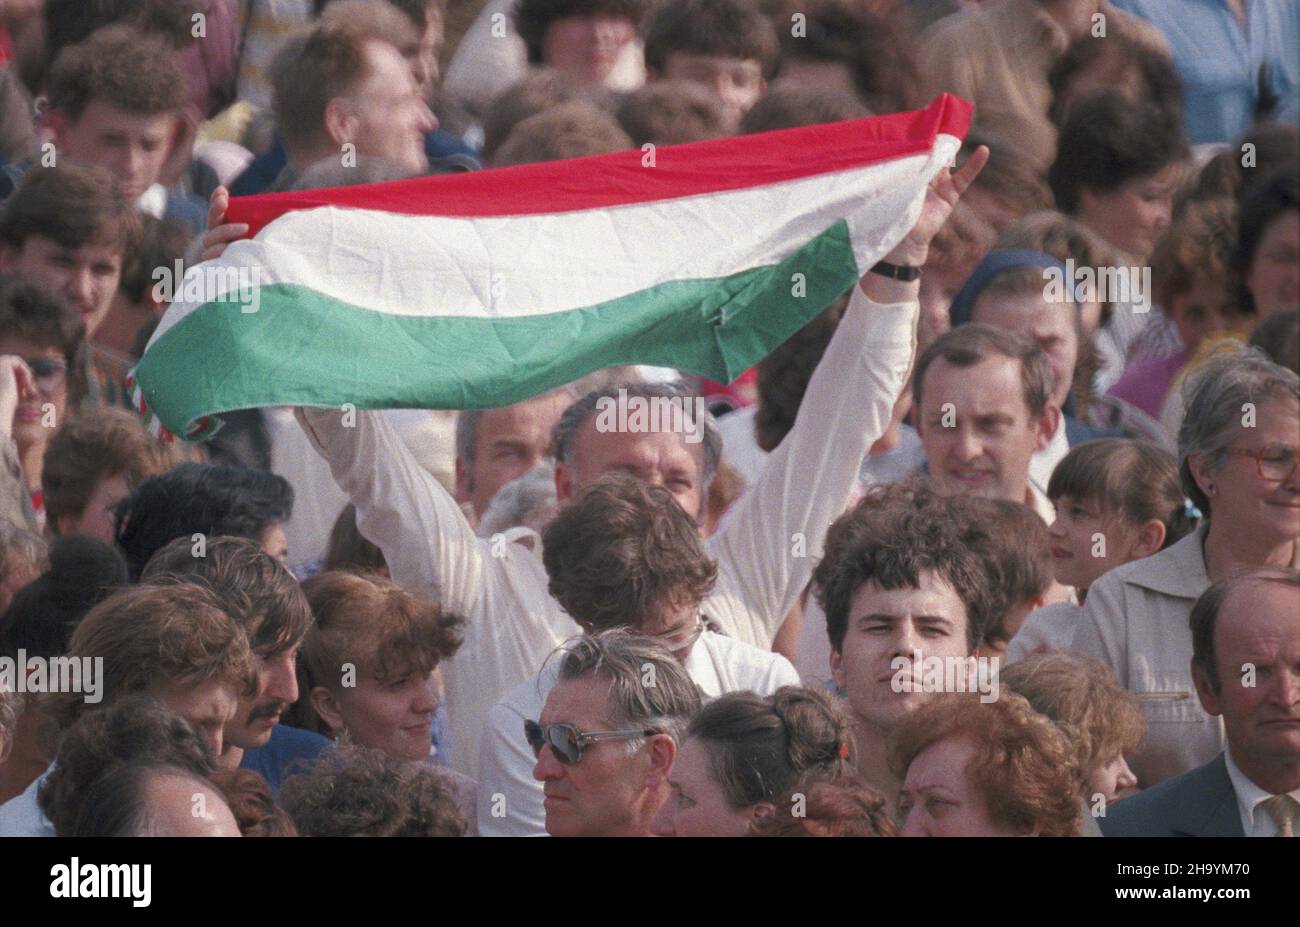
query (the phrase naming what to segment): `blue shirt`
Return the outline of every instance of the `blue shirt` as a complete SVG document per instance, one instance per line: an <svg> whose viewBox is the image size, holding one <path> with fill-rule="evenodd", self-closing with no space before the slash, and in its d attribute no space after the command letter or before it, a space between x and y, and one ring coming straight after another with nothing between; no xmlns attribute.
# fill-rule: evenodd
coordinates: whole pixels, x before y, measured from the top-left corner
<svg viewBox="0 0 1300 927"><path fill-rule="evenodd" d="M1300 4L1293 0L1245 0L1245 31L1224 0L1112 0L1115 6L1148 20L1164 35L1185 90L1185 129L1192 144L1235 142L1248 131L1254 121L1262 81L1268 94L1278 99L1272 117L1281 122L1300 123Z"/></svg>
<svg viewBox="0 0 1300 927"><path fill-rule="evenodd" d="M283 781L309 764L332 742L316 733L278 723L272 730L270 740L263 746L245 751L240 768L256 771L264 777L270 786L273 794L278 796Z"/></svg>

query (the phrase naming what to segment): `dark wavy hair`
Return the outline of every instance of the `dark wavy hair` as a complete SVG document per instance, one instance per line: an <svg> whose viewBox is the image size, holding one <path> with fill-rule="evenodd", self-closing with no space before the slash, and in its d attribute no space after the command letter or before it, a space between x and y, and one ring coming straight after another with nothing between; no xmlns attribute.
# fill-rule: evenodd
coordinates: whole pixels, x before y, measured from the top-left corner
<svg viewBox="0 0 1300 927"><path fill-rule="evenodd" d="M1130 100L1115 92L1106 92L1082 101L1072 108L1061 130L1056 158L1048 173L1048 181L1059 209L1069 215L1080 209L1082 191L1113 192L1129 181L1151 176L1187 157L1188 145L1181 125L1152 102Z"/></svg>
<svg viewBox="0 0 1300 927"><path fill-rule="evenodd" d="M699 740L708 749L711 770L733 810L741 810L762 802L774 803L803 776L816 774L830 779L850 773L850 735L842 712L830 698L815 690L786 685L768 698L749 691L727 693L704 706L690 723L686 738Z"/></svg>
<svg viewBox="0 0 1300 927"><path fill-rule="evenodd" d="M856 507L833 523L827 533L824 556L813 576L817 599L826 613L828 633L833 651L842 649L853 597L864 584L870 581L885 589L918 588L922 571L934 571L952 586L967 608L967 650L975 651L995 618L999 600L991 585L984 560L969 544L965 535L968 518L960 500L943 497L922 480L910 480L874 489Z"/></svg>
<svg viewBox="0 0 1300 927"><path fill-rule="evenodd" d="M126 555L134 577L138 577L153 554L175 538L203 534L209 538L219 535L232 535L258 541L265 528L288 520L292 512L294 490L285 479L269 472L250 468L188 463L145 481L121 504L117 513L116 540Z"/></svg>
<svg viewBox="0 0 1300 927"><path fill-rule="evenodd" d="M624 626L638 627L669 610L699 603L713 588L719 568L704 550L696 522L680 507L668 489L644 484L629 475L610 474L583 489L571 503L563 508L543 533L543 559L549 578L549 592L589 632Z"/></svg>

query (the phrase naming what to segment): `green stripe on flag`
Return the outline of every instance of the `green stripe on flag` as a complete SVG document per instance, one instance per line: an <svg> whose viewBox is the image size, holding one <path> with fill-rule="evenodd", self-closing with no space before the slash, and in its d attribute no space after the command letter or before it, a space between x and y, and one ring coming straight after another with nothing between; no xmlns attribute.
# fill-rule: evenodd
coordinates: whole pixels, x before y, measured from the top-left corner
<svg viewBox="0 0 1300 927"><path fill-rule="evenodd" d="M838 221L782 262L723 277L669 282L603 303L559 313L511 318L397 316L359 308L299 284L262 286L258 311L245 314L238 303L209 303L185 317L150 346L134 373L151 410L170 431L182 436L199 417L238 409L271 405L374 408L489 408L509 405L602 368L633 363L672 367L727 383L772 351L853 285L859 276L845 221ZM807 294L795 298L796 274L802 274Z"/></svg>

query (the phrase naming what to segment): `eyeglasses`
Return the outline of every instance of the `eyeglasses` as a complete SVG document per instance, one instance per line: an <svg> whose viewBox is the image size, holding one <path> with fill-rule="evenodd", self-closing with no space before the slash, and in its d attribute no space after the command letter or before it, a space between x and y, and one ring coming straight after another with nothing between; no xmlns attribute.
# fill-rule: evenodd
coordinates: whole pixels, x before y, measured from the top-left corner
<svg viewBox="0 0 1300 927"><path fill-rule="evenodd" d="M548 744L562 764L571 765L580 761L586 747L597 742L611 740L629 740L641 737L649 737L661 732L653 730L637 730L594 732L584 733L571 724L560 723L544 727L535 721L526 720L524 727L526 738L536 757L540 757L541 749Z"/></svg>
<svg viewBox="0 0 1300 927"><path fill-rule="evenodd" d="M651 639L663 644L672 654L679 654L690 649L699 639L708 628L702 615L697 618L697 622L692 632L684 637L678 637L680 632L662 635L650 635Z"/></svg>
<svg viewBox="0 0 1300 927"><path fill-rule="evenodd" d="M57 391L66 384L68 368L64 361L56 360L46 357L29 357L22 359L32 371L36 386L43 392L49 394Z"/></svg>
<svg viewBox="0 0 1300 927"><path fill-rule="evenodd" d="M1289 478L1300 464L1300 450L1278 445L1273 445L1256 449L1232 447L1225 448L1226 453L1255 458L1259 476L1263 479L1273 481L1283 481Z"/></svg>

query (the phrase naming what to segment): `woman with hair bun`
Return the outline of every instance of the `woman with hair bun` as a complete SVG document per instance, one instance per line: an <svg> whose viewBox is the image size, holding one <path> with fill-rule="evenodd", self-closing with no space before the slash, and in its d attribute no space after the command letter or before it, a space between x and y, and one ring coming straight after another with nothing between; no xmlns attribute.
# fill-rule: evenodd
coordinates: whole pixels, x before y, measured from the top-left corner
<svg viewBox="0 0 1300 927"><path fill-rule="evenodd" d="M706 705L692 721L668 779L671 791L654 822L654 833L663 836L744 836L753 825L773 813L777 804L799 781L845 777L852 771L849 730L839 710L827 696L810 689L786 685L767 698L748 691L727 693Z"/></svg>

